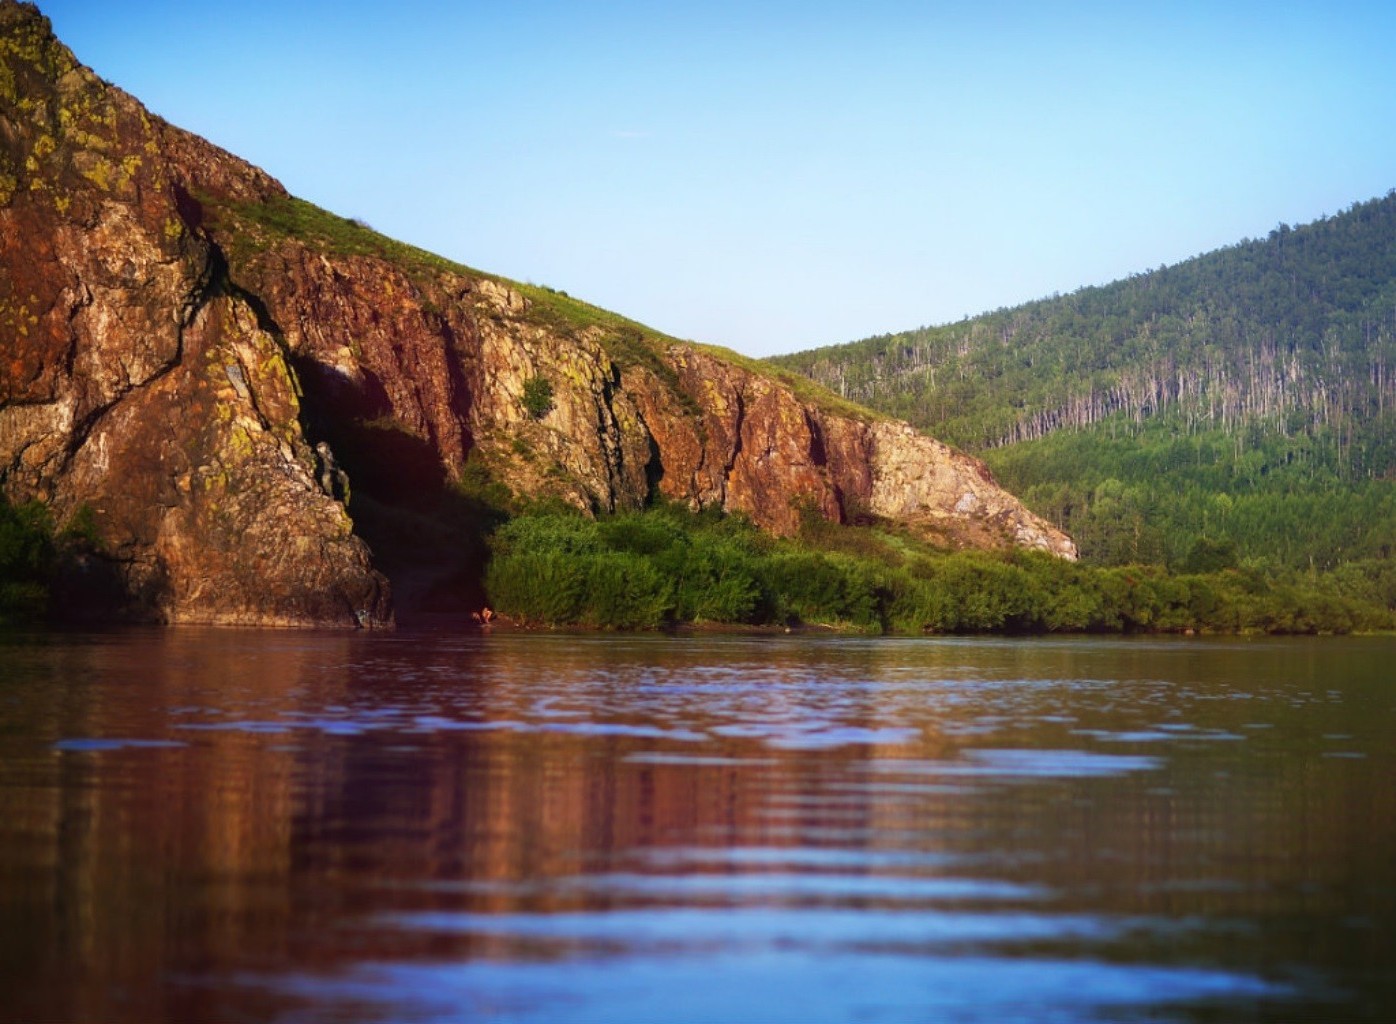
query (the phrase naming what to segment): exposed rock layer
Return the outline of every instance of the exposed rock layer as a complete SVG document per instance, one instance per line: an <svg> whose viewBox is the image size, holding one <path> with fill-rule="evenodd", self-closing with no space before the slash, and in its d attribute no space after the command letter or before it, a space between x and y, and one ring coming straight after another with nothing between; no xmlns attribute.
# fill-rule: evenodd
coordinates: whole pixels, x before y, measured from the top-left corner
<svg viewBox="0 0 1396 1024"><path fill-rule="evenodd" d="M251 200L281 192L271 179L214 148L153 118L132 98L100 81L53 38L46 21L28 6L0 2L0 362L0 477L11 500L37 498L49 504L61 524L86 504L133 609L170 622L385 625L392 618L386 581L375 569L343 506L317 485L315 452L302 430L299 387L283 343L262 327L255 307L228 285L221 253L191 220L190 188L210 189Z"/></svg>
<svg viewBox="0 0 1396 1024"><path fill-rule="evenodd" d="M520 493L555 496L595 511L634 508L657 496L739 510L773 532L792 532L810 506L832 520L864 513L911 522L951 544L1029 546L1073 557L1072 543L994 485L982 464L910 429L808 394L759 367L669 339L556 294L502 282L397 245L299 202L260 170L160 120L77 63L31 6L0 0L0 481L10 499L40 498L63 520L87 505L133 607L166 621L373 625L390 621L388 589L346 512L347 487L331 446L380 502L410 504L479 464ZM530 409L524 392L541 379L551 387L551 409Z"/></svg>

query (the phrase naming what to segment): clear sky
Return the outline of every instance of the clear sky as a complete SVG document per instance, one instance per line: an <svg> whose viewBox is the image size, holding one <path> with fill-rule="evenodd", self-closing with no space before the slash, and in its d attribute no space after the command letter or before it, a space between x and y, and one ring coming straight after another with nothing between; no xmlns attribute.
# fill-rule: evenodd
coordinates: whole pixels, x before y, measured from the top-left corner
<svg viewBox="0 0 1396 1024"><path fill-rule="evenodd" d="M76 56L159 114L260 165L301 197L471 266L566 291L671 333L763 356L936 323L1120 277L1340 210L1396 186L1396 3L1384 2L1018 3L778 2L552 3L529 0L240 0L214 5L177 0L38 0Z"/></svg>

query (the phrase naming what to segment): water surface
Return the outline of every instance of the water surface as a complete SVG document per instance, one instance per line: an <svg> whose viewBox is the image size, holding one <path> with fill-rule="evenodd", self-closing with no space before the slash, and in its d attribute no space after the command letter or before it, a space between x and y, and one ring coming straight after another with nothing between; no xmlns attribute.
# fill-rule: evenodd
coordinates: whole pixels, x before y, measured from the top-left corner
<svg viewBox="0 0 1396 1024"><path fill-rule="evenodd" d="M1388 1020L1396 1009L1396 640L940 640L542 636L357 635L184 629L0 639L0 982L10 1019L377 1021L1193 1021Z"/></svg>

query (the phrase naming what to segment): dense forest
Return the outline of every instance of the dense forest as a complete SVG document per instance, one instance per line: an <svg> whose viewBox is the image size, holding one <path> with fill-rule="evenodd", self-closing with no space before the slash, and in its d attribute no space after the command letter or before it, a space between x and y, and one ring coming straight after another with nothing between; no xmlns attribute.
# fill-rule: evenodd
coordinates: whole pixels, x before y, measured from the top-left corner
<svg viewBox="0 0 1396 1024"><path fill-rule="evenodd" d="M820 381L846 397L900 417L985 458L1003 483L1076 537L1086 561L1102 565L1158 562L1178 569L1222 563L1258 570L1361 573L1384 591L1396 524L1396 191L1306 226L1281 225L1264 237L1126 279L964 320L782 357L775 362Z"/></svg>

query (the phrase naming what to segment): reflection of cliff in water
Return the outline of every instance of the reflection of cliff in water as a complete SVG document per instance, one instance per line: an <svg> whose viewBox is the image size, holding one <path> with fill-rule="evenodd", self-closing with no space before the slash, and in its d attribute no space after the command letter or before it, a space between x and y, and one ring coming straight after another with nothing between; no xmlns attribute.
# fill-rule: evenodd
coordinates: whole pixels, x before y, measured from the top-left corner
<svg viewBox="0 0 1396 1024"><path fill-rule="evenodd" d="M813 872L848 879L982 879L1042 890L1035 913L1306 921L1266 936L1276 962L1390 962L1390 930L1346 931L1334 924L1358 905L1375 922L1396 920L1382 859L1396 843L1396 794L1388 787L1352 788L1353 772L1389 774L1391 755L1348 704L1276 679L1324 679L1327 663L1296 642L1267 659L1239 645L1194 658L1183 645L807 643L508 637L479 640L174 630L124 634L30 651L8 671L17 710L7 723L16 741L0 760L0 974L20 1016L120 1020L259 1014L286 998L230 981L287 969L323 974L367 962L520 955L519 939L464 929L452 935L393 926L400 914L591 911L676 905L881 908L924 914L927 904L888 890L792 894L790 877ZM1246 674L1251 699L1212 699L1206 677ZM1201 957L1229 955L1200 929L1175 940ZM692 880L764 876L778 884L696 888ZM1147 962L1158 949L1124 945L1114 955ZM647 884L586 884L621 876Z"/></svg>
<svg viewBox="0 0 1396 1024"><path fill-rule="evenodd" d="M210 710L229 705L276 707L309 682L308 669L330 649L293 645L239 650L241 634L172 630L127 633L74 644L27 667L20 724L29 747L24 761L0 760L0 819L11 836L0 849L42 866L4 900L21 918L0 929L4 962L27 987L5 986L21 997L39 980L45 998L58 1000L63 1020L178 1018L177 993L161 983L161 973L173 966L204 970L244 961L250 951L283 949L294 911L292 839L297 775L295 753L259 733L232 728L188 733L178 728L183 719L208 720ZM53 740L95 737L114 741L111 749L52 749Z"/></svg>
<svg viewBox="0 0 1396 1024"><path fill-rule="evenodd" d="M4 828L42 869L7 901L14 916L0 932L9 971L43 987L75 1019L112 1019L111 993L121 991L131 1019L183 1016L198 989L168 983L169 972L219 973L293 959L326 968L363 958L366 942L400 956L416 939L393 931L344 933L342 949L331 925L347 912L400 909L404 900L412 906L518 907L519 890L433 890L431 882L544 882L605 869L634 851L671 845L744 843L776 847L797 841L798 828L768 814L771 793L815 794L824 768L818 755L772 753L751 740L734 739L671 764L626 759L665 744L645 722L606 721L588 730L577 716L539 706L537 680L605 666L556 646L547 663L481 648L457 662L413 658L413 640L376 642L345 636L167 630L131 633L76 647L52 664L38 665L21 727L39 738L23 765L0 764ZM541 887L524 899L533 910L563 909L580 898ZM627 699L622 683L593 699L615 708ZM130 743L51 745L73 738L126 738ZM468 707L469 716L442 717L441 699ZM375 728L375 711L393 710L391 733ZM84 985L68 985L76 963L86 964Z"/></svg>

